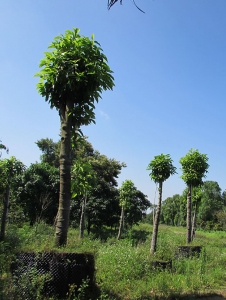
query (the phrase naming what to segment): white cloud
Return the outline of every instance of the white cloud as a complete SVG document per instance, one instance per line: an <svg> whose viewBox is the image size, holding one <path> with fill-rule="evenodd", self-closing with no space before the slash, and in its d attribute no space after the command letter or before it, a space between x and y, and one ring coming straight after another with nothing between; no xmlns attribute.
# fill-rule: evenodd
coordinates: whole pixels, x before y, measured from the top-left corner
<svg viewBox="0 0 226 300"><path fill-rule="evenodd" d="M110 119L109 115L104 112L104 111L101 110L99 111L101 116L106 120L109 120Z"/></svg>

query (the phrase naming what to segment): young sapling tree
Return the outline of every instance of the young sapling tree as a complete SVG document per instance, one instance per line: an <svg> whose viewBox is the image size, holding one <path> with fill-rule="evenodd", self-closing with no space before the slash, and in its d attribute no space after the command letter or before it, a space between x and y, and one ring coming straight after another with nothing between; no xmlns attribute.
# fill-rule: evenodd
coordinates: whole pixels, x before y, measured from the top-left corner
<svg viewBox="0 0 226 300"><path fill-rule="evenodd" d="M203 178L206 177L205 173L206 175L209 166L207 162L208 162L208 158L206 154L201 154L198 150L192 149L190 149L188 153L183 157L180 160L182 175L181 177L187 185L188 189L187 200L187 233L186 240L188 245L192 240L192 187L196 187L200 186L203 182Z"/></svg>
<svg viewBox="0 0 226 300"><path fill-rule="evenodd" d="M147 170L151 171L149 175L151 179L152 180L159 185L158 190L158 203L155 215L153 229L152 239L150 253L153 254L156 252L157 244L158 229L159 225L161 208L163 182L169 178L172 175L176 173L176 167L173 166L173 162L169 154L160 154L162 155L155 156L153 160L148 164Z"/></svg>

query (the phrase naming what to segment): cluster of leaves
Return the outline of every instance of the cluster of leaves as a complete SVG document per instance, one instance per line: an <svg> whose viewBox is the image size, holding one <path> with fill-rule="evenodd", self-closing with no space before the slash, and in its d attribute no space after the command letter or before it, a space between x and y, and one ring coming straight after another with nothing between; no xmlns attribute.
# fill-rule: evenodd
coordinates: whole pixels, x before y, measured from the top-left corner
<svg viewBox="0 0 226 300"><path fill-rule="evenodd" d="M181 177L185 182L186 184L194 186L198 186L202 184L202 180L206 173L209 166L207 162L208 158L206 154L201 154L198 150L190 149L186 156L182 157L180 161L182 167L182 171L183 173Z"/></svg>
<svg viewBox="0 0 226 300"><path fill-rule="evenodd" d="M37 86L39 92L50 104L51 108L55 107L58 111L66 106L67 101L70 101L72 109L70 111L73 120L72 131L76 131L83 125L87 125L94 121L95 117L94 110L95 104L101 96L102 91L110 89L114 87L112 72L107 63L107 58L103 53L99 43L94 40L94 34L91 39L79 35L79 29L75 28L72 30L67 30L64 35L56 36L50 46L51 52L45 52L45 57L41 60L40 65L41 71L35 75L41 78Z"/></svg>
<svg viewBox="0 0 226 300"><path fill-rule="evenodd" d="M173 166L173 162L169 154L160 154L162 155L155 156L146 169L151 171L150 176L150 177L155 183L163 182L166 180L172 175L176 173L176 167Z"/></svg>

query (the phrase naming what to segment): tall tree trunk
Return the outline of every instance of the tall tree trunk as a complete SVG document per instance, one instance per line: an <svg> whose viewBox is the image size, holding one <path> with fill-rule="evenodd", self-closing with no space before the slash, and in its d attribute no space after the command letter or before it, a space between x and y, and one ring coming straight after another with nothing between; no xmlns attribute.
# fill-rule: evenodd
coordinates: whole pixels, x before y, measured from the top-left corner
<svg viewBox="0 0 226 300"><path fill-rule="evenodd" d="M82 208L80 222L80 228L79 237L82 238L84 237L85 221L86 204L87 198L87 194L86 192L84 199L83 198Z"/></svg>
<svg viewBox="0 0 226 300"><path fill-rule="evenodd" d="M150 253L153 254L156 252L157 244L158 229L159 225L161 209L162 194L162 190L163 182L159 182L159 189L158 200L158 204L155 215L153 229L152 239Z"/></svg>
<svg viewBox="0 0 226 300"><path fill-rule="evenodd" d="M188 245L191 241L192 224L192 185L188 185L187 203L187 243Z"/></svg>
<svg viewBox="0 0 226 300"><path fill-rule="evenodd" d="M59 203L58 212L56 225L55 238L55 242L56 246L61 246L66 245L67 241L67 236L69 224L70 207L71 195L71 117L69 114L71 103L68 100L66 107L62 107L60 111L61 131L61 138L60 157L59 162L60 160L60 182Z"/></svg>
<svg viewBox="0 0 226 300"><path fill-rule="evenodd" d="M191 237L191 242L195 237L196 222L197 207L197 203L196 203L194 208L194 212L192 220L192 224Z"/></svg>
<svg viewBox="0 0 226 300"><path fill-rule="evenodd" d="M124 205L122 205L121 212L120 221L118 234L117 239L119 240L121 237L121 235L124 230Z"/></svg>
<svg viewBox="0 0 226 300"><path fill-rule="evenodd" d="M7 220L9 207L10 195L10 185L8 184L7 186L5 195L3 203L3 210L1 224L1 233L0 240L2 240L3 241L5 237L6 224Z"/></svg>

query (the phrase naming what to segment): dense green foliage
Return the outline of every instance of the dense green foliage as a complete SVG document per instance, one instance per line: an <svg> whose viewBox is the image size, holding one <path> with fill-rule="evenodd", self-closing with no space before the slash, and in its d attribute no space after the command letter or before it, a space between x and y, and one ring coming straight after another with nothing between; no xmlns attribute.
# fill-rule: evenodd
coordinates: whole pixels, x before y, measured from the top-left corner
<svg viewBox="0 0 226 300"><path fill-rule="evenodd" d="M18 205L22 208L24 213L25 219L27 221L32 225L36 222L40 222L41 219L49 224L53 224L56 216L58 203L59 193L59 170L52 166L47 163L36 163L30 165L18 179L17 185L15 193L15 200Z"/></svg>
<svg viewBox="0 0 226 300"><path fill-rule="evenodd" d="M90 234L91 227L100 228L104 226L119 227L120 209L120 203L119 190L117 184L117 179L123 167L126 167L125 163L121 163L115 159L111 159L95 150L85 137L80 137L77 144L78 148L73 150L73 154L72 169L72 199L71 206L70 225L74 227L78 227L80 222L84 197L86 194L86 206L85 227ZM36 163L32 164L21 173L14 177L11 183L11 195L9 215L10 223L21 226L25 222L34 225L43 221L50 225L54 223L57 213L59 186L59 170L56 166L59 153L59 142L54 142L49 138L39 140L36 143L42 152L41 159L41 163ZM135 188L133 196L128 199L129 204L125 211L126 229L142 220L150 203L142 192ZM3 201L5 188L5 176L0 179L0 197ZM2 160L2 166L5 160Z"/></svg>
<svg viewBox="0 0 226 300"><path fill-rule="evenodd" d="M107 63L107 58L103 53L99 43L95 41L93 34L91 39L79 35L79 29L75 28L72 30L67 30L64 35L57 36L48 48L52 51L45 52L45 57L41 60L40 65L41 71L35 75L41 78L37 86L39 92L49 103L51 108L55 108L59 111L67 105L68 97L72 105L70 112L72 119L72 125L71 130L74 132L79 129L82 125L87 125L95 120L94 107L94 103L98 101L103 90L112 89L114 85L113 80L112 72Z"/></svg>
<svg viewBox="0 0 226 300"><path fill-rule="evenodd" d="M60 145L60 141L56 143L51 139L45 138L46 139L41 139L36 142L36 143L38 147L42 152L43 153L40 158L42 163L48 163L48 164L57 168L59 167L59 163Z"/></svg>
<svg viewBox="0 0 226 300"><path fill-rule="evenodd" d="M201 154L198 150L192 149L190 149L188 153L183 157L180 160L180 161L182 168L182 175L181 177L187 185L192 185L193 187L201 185L209 166L207 162L208 158L206 154Z"/></svg>
<svg viewBox="0 0 226 300"><path fill-rule="evenodd" d="M150 174L149 175L151 179L152 180L157 183L162 182L163 182L169 178L170 176L175 174L176 172L176 167L173 166L173 162L169 154L163 154L159 155L154 157L154 158L149 164L147 168L147 170L150 170Z"/></svg>
<svg viewBox="0 0 226 300"><path fill-rule="evenodd" d="M226 210L225 199L225 192L222 193L220 188L217 182L213 181L205 181L200 188L193 188L193 204L194 208L197 204L197 227L200 228L209 230L210 229L216 229L220 230L225 229L226 224L226 220L224 216ZM181 226L186 226L186 205L188 189L186 188L181 195L177 194L164 200L162 205L162 209L161 222L168 225Z"/></svg>

